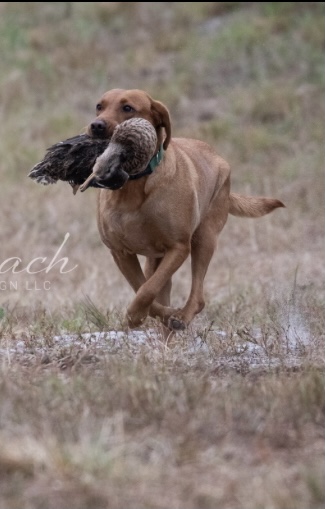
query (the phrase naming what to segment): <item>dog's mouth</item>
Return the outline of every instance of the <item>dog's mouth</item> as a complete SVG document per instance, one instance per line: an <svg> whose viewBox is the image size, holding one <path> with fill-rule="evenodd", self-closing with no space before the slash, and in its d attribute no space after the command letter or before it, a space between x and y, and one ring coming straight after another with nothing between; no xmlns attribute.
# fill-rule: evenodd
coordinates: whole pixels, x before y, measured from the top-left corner
<svg viewBox="0 0 325 509"><path fill-rule="evenodd" d="M89 187L93 187L103 189L113 190L117 190L121 189L128 180L129 176L125 171L120 171L117 173L113 173L115 174L108 178L100 178L93 172L81 186L80 189L81 192L85 191Z"/></svg>
<svg viewBox="0 0 325 509"><path fill-rule="evenodd" d="M122 181L110 181L100 180L95 178L89 185L89 187L101 188L104 189L117 190L122 188L125 183L125 181L121 182Z"/></svg>
<svg viewBox="0 0 325 509"><path fill-rule="evenodd" d="M92 139L97 140L107 140L109 141L112 135L113 134L109 134L105 131L106 132L100 132L95 134L90 131L88 134Z"/></svg>

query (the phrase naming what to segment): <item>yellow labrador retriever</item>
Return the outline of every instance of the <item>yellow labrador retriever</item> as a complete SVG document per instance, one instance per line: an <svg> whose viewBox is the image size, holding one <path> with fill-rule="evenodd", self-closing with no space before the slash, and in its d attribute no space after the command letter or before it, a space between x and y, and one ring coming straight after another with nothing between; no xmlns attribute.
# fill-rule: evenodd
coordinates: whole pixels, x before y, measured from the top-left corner
<svg viewBox="0 0 325 509"><path fill-rule="evenodd" d="M102 240L110 250L118 267L136 293L135 297L127 309L128 324L132 327L140 325L148 316L157 317L171 330L183 330L204 307L203 284L208 267L216 247L217 239L227 220L228 214L244 217L260 217L283 205L281 201L272 198L244 196L230 192L230 169L228 163L217 154L212 147L205 143L194 139L171 138L171 124L169 112L165 105L149 96L145 91L114 89L105 93L96 106L97 116L88 127L88 134L94 137L105 138L111 137L115 127L130 118L137 117L148 120L155 128L158 139L155 154L158 165L135 179L119 184L118 172L114 171L114 176L110 177L108 167L105 188L100 190L98 196L98 227ZM184 262L190 253L191 259L192 280L190 294L184 307L179 309L170 308L171 277ZM143 272L141 267L137 255L143 255L147 258Z"/></svg>

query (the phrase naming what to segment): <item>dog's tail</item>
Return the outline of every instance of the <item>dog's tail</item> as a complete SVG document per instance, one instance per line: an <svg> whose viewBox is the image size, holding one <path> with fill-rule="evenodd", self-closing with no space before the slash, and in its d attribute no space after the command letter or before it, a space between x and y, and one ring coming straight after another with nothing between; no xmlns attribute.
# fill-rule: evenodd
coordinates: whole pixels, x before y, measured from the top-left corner
<svg viewBox="0 0 325 509"><path fill-rule="evenodd" d="M229 213L235 216L244 217L255 218L260 217L267 214L271 212L275 209L279 207L285 207L285 205L279 200L271 198L246 196L235 193L230 193L230 202Z"/></svg>

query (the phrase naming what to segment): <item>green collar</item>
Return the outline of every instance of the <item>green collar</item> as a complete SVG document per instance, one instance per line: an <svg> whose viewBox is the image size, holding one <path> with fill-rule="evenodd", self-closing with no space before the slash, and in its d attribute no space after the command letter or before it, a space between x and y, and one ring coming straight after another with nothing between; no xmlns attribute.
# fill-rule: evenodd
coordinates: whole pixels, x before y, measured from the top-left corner
<svg viewBox="0 0 325 509"><path fill-rule="evenodd" d="M162 161L164 153L163 145L161 145L159 150L155 156L151 159L146 169L143 171L139 173L129 175L129 180L135 180L147 175L150 175L160 163Z"/></svg>

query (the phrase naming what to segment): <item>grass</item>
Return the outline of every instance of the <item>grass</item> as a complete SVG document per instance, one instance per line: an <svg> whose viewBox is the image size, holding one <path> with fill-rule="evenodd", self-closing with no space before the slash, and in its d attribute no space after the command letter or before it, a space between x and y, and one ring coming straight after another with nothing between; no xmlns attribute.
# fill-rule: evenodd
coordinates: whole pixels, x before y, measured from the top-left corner
<svg viewBox="0 0 325 509"><path fill-rule="evenodd" d="M135 352L126 345L113 353L99 352L85 345L72 347L48 348L48 356L32 351L12 358L4 365L0 393L1 408L0 465L3 500L10 501L11 508L24 506L45 507L167 507L232 507L238 503L246 507L283 507L282 503L295 507L320 507L324 494L322 486L323 443L322 439L324 403L323 376L319 370L307 364L300 370L258 370L230 368L220 363L220 352L211 344L208 353L188 354L185 345L189 340L179 342L175 348L158 351L149 346L144 346Z"/></svg>
<svg viewBox="0 0 325 509"><path fill-rule="evenodd" d="M21 257L19 271L0 272L0 507L37 508L230 508L318 509L324 505L324 289L323 141L324 137L324 2L291 2L96 3L0 3L0 133L1 203L0 263L12 257ZM206 278L206 308L188 330L166 344L156 323L149 319L140 331L146 341L98 339L97 331L128 331L123 314L133 295L100 240L96 224L95 193L73 196L70 187L62 182L44 189L25 177L32 166L43 157L46 147L81 132L92 119L97 98L105 91L113 87L142 88L167 105L172 113L173 134L207 140L231 165L234 191L278 197L287 207L257 221L229 218ZM34 257L53 258L68 231L70 235L60 254L76 269L62 275L57 265L47 274L28 275L24 269ZM189 262L174 277L173 303L182 306L189 291Z"/></svg>

